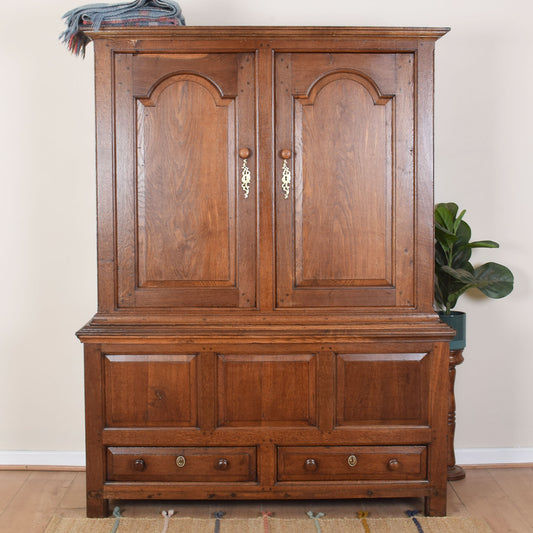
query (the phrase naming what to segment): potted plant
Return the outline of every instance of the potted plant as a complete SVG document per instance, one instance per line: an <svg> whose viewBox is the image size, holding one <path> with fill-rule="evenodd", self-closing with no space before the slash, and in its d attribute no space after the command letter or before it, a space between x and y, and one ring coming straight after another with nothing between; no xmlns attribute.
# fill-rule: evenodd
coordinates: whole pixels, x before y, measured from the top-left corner
<svg viewBox="0 0 533 533"><path fill-rule="evenodd" d="M463 362L463 350L466 344L466 316L464 312L453 311L459 297L468 290L475 288L490 298L501 298L507 296L513 289L514 278L510 270L501 264L490 262L474 267L470 261L473 248L499 248L498 243L488 240L470 242L471 229L463 219L466 210L460 212L456 203L438 203L435 209L435 303L441 319L456 330L456 335L450 343L449 372L448 453L448 480L453 481L465 478L465 471L455 463L454 441L455 431L455 402L454 387L456 366Z"/></svg>
<svg viewBox="0 0 533 533"><path fill-rule="evenodd" d="M450 342L450 350L462 349L466 346L465 331L466 315L462 312L452 311L461 295L470 289L477 289L490 298L502 298L508 295L513 289L514 280L512 272L506 267L498 263L490 262L475 267L470 263L473 248L498 248L499 244L490 240L470 242L471 230L469 226L463 219L466 210L460 212L456 203L438 203L435 208L435 302L441 319L456 330L456 337Z"/></svg>

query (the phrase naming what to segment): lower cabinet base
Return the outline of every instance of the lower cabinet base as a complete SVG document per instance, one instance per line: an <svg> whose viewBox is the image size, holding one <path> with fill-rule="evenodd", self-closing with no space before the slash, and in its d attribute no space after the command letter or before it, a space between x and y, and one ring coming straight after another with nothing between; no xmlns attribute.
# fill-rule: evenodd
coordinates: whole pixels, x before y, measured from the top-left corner
<svg viewBox="0 0 533 533"><path fill-rule="evenodd" d="M109 500L280 500L424 497L426 515L440 516L446 513L448 344L428 341L364 341L348 343L252 344L199 345L182 343L106 344L85 344L87 466L87 514L91 517L107 516Z"/></svg>
<svg viewBox="0 0 533 533"><path fill-rule="evenodd" d="M89 493L87 500L87 517L108 517L110 500L223 500L227 501L244 500L300 500L323 499L357 499L380 498L424 498L424 511L427 516L444 516L446 512L446 492L437 493L425 483L409 484L352 484L343 486L327 484L319 484L311 486L302 484L294 484L262 489L258 487L223 487L217 486L211 487L194 485L180 486L149 484L132 485L117 483L109 483L104 486L102 493Z"/></svg>

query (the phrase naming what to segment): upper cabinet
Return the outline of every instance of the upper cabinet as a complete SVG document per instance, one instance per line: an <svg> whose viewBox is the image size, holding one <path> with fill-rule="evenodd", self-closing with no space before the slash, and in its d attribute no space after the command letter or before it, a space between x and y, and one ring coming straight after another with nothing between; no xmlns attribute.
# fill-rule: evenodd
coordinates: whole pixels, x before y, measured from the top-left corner
<svg viewBox="0 0 533 533"><path fill-rule="evenodd" d="M261 311L280 316L313 308L316 314L357 312L432 313L433 273L433 177L433 43L445 30L327 29L274 29L181 28L152 30L115 30L94 33L97 52L98 177L99 187L99 314L130 316L189 315L206 311L208 316Z"/></svg>

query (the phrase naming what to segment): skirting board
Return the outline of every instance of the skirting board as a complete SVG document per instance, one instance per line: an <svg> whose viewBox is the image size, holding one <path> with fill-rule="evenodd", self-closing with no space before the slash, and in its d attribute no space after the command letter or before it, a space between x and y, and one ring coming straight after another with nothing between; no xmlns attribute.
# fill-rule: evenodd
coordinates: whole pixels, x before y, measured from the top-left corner
<svg viewBox="0 0 533 533"><path fill-rule="evenodd" d="M0 466L22 466L75 467L85 467L85 452L35 451L0 451ZM515 464L533 463L533 448L477 448L473 449L455 449L456 464L466 466L470 465Z"/></svg>
<svg viewBox="0 0 533 533"><path fill-rule="evenodd" d="M456 464L465 466L472 465L507 464L520 464L533 463L533 448L520 447L522 448L486 448L464 449L455 449Z"/></svg>
<svg viewBox="0 0 533 533"><path fill-rule="evenodd" d="M85 467L85 452L38 451L0 451L0 468L3 466L23 466L58 467Z"/></svg>

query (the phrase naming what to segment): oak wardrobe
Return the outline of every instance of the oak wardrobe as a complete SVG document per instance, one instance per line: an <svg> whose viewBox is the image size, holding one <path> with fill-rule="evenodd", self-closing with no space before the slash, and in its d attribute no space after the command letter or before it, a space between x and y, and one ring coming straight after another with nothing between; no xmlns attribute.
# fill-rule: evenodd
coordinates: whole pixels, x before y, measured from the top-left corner
<svg viewBox="0 0 533 533"><path fill-rule="evenodd" d="M450 329L440 323L433 309L433 65L435 41L447 32L446 28L158 27L106 29L88 33L95 46L98 220L98 312L78 333L85 350L87 469L87 515L105 516L110 499L248 499L424 497L428 515L446 514L448 348Z"/></svg>

